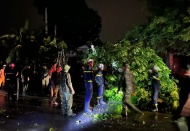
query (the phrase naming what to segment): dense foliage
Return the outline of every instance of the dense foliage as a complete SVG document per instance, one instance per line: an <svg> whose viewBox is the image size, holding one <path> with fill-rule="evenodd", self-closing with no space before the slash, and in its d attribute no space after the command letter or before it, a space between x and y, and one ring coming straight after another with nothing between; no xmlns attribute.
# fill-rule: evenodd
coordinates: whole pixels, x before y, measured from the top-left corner
<svg viewBox="0 0 190 131"><path fill-rule="evenodd" d="M156 55L155 51L151 49L148 47L144 47L142 43L135 43L131 44L128 40L123 40L119 42L115 44L108 43L101 47L96 48L97 55L90 55L88 56L94 59L95 59L96 65L99 61L100 62L104 63L106 66L106 72L105 76L109 82L109 87L105 92L105 97L110 101L121 101L122 96L122 92L121 94L117 94L117 89L120 84L118 81L121 73L120 72L120 68L122 63L124 62L128 62L130 66L130 69L133 74L135 78L136 90L136 96L132 96L131 99L132 102L142 108L147 108L147 107L151 102L151 94L152 90L150 84L151 83L149 79L148 78L148 70L152 68L155 65L159 67L159 75L161 79L161 90L159 96L160 99L166 104L168 109L176 109L178 105L178 101L179 97L178 94L178 90L175 79L173 79L170 75L171 71L169 69L158 55Z"/></svg>
<svg viewBox="0 0 190 131"><path fill-rule="evenodd" d="M1 53L0 51L1 60L6 60L6 62L18 62L21 64L31 63L32 64L43 64L45 63L49 65L52 65L57 57L58 51L62 50L67 48L67 44L63 41L58 39L59 38L43 35L43 33L42 32L38 34L37 32L32 32L28 31L28 23L26 22L25 26L21 28L19 33L11 34L4 35L0 37L0 48L2 51Z"/></svg>
<svg viewBox="0 0 190 131"><path fill-rule="evenodd" d="M146 25L133 27L134 28L126 33L126 37L125 38L126 40L130 40L132 42L142 42L144 46L145 47L149 47L156 51L157 54L162 54L168 51L171 51L178 55L185 55L189 56L190 55L189 50L190 49L189 42L190 38L189 34L190 22L190 8L189 8L184 12L182 12L182 11L178 9L172 10L166 9L164 14L157 16L151 17Z"/></svg>
<svg viewBox="0 0 190 131"><path fill-rule="evenodd" d="M151 103L151 84L148 78L148 71L153 65L157 65L159 68L159 75L161 78L161 82L162 88L159 96L169 109L175 109L178 105L178 89L176 85L176 80L170 76L171 72L160 57L156 54L163 54L167 55L168 51L171 51L179 55L190 55L190 48L189 44L190 38L190 8L186 8L185 1L176 0L164 1L156 1L150 2L150 0L142 0L149 4L150 10L157 11L155 16L150 18L147 24L142 26L136 26L131 30L127 32L124 39L116 43L107 43L100 47L96 47L96 50L86 50L84 57L84 64L89 57L95 59L95 65L97 65L100 61L106 65L106 70L105 75L109 83L109 87L105 92L105 97L111 101L121 101L122 93L117 95L117 89L119 85L118 81L121 73L120 69L122 62L128 62L130 65L130 69L135 77L136 88L137 95L131 97L131 101L142 108L146 108L149 103ZM40 64L42 63L52 64L57 56L57 52L68 47L74 49L80 45L92 43L98 39L98 33L100 32L101 20L96 12L86 7L85 3L82 4L85 10L79 11L80 8L73 9L79 5L73 5L71 1L64 5L61 1L57 3L49 1L44 5L38 1L34 0L34 4L43 15L44 11L44 7L48 7L52 9L49 13L49 19L51 25L50 34L54 33L54 27L56 24L58 28L57 33L62 39L45 35L40 31L37 33L28 31L28 23L26 22L25 27L21 28L20 32L7 35L0 36L0 47L1 51L0 53L1 59L6 59L7 62L15 61L19 61L22 63L36 63ZM72 5L71 11L70 6L63 8L64 12L63 16L59 18L54 15L62 10L61 8L53 9L57 7L57 5L62 6ZM76 12L78 12L84 19L79 18ZM67 44L62 40L64 39L69 43ZM163 10L158 11L159 8ZM68 14L73 14L72 16Z"/></svg>

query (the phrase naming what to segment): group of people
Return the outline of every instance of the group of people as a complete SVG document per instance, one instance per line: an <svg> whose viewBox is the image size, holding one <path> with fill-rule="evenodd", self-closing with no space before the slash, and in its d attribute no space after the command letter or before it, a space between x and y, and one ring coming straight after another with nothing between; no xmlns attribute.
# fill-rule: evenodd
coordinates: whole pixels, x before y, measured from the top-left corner
<svg viewBox="0 0 190 131"><path fill-rule="evenodd" d="M52 104L56 105L58 104L57 99L59 93L61 100L62 113L68 116L73 116L75 115L72 110L73 100L73 96L75 93L72 83L71 76L69 72L70 66L66 64L62 68L62 65L56 64L49 70L48 70L46 65L42 65L41 76L42 92L45 87L50 87L50 93ZM104 95L105 85L107 85L107 81L105 79L103 74L104 68L104 64L99 63L95 72L94 67L94 59L89 59L86 64L83 68L83 75L85 87L85 93L84 110L87 112L92 112L94 108L90 105L93 93L93 85L96 84L98 88L97 99L97 105L105 105L106 103L103 97ZM129 69L129 65L123 62L122 68L123 70L120 83L124 94L123 97L123 108L122 115L127 117L127 112L128 108L132 108L139 113L143 112L138 109L131 103L130 104L130 99L131 95L135 93L135 89L134 78L132 74ZM15 79L18 75L19 72L15 69L15 63L10 63L7 69L5 64L3 65L0 71L0 84L1 88L4 88L6 84L8 90L8 94L15 100L13 87L15 86ZM157 71L157 67L152 68L152 74L149 78L152 80L153 92L153 99L155 107L154 111L158 111L157 100L160 87L159 77ZM21 71L21 79L23 87L22 94L26 95L30 78L30 65L26 65ZM120 86L118 86L118 94L120 90Z"/></svg>
<svg viewBox="0 0 190 131"><path fill-rule="evenodd" d="M123 63L122 68L123 71L121 77L120 81L123 93L124 93L123 98L123 109L122 114L123 116L127 116L127 109L130 108L131 108L137 112L141 114L143 114L144 113L137 108L131 103L130 102L130 98L132 94L135 95L136 95L135 88L134 78L132 74L129 69L129 65L127 63ZM152 100L154 107L152 111L157 112L158 112L158 96L160 89L160 79L158 73L158 68L157 66L153 66L153 68L151 68L149 76L149 80L151 80L152 96ZM118 93L120 90L120 86L118 86Z"/></svg>
<svg viewBox="0 0 190 131"><path fill-rule="evenodd" d="M53 104L58 104L56 101L58 92L60 92L63 113L66 115L71 116L75 115L72 111L71 106L72 108L73 95L75 92L72 86L71 77L69 73L68 72L70 68L70 66L69 65L65 65L62 70L62 66L56 64L55 70L48 70L46 65L43 65L41 71L40 70L41 87L41 91L39 92L43 93L44 88L50 88L51 93L51 99L53 102ZM21 90L22 96L28 95L27 94L30 81L31 80L32 72L31 68L29 64L27 64L22 68L24 69L19 70L14 63L10 63L10 64L3 64L0 70L0 85L1 89L3 89L7 90L8 96L8 101L10 98L14 102L16 101L16 97L14 94L17 89L20 89L17 87L21 82L22 92ZM37 81L33 81L34 84Z"/></svg>
<svg viewBox="0 0 190 131"><path fill-rule="evenodd" d="M84 78L86 91L84 109L88 112L92 112L92 107L90 106L90 102L92 97L93 91L93 81L95 82L98 87L98 91L97 102L99 104L106 104L103 99L105 85L107 84L103 76L104 65L100 63L97 68L99 69L97 70L95 74L93 69L94 61L91 59L89 59L85 68L84 66ZM128 108L131 108L137 112L141 114L143 114L144 113L137 108L130 102L130 98L133 93L135 96L135 87L134 78L132 74L129 69L129 65L127 63L123 63L122 68L123 71L122 72L120 82L119 82L121 86L118 86L118 90L117 92L119 93L121 87L123 92L124 93L122 103L123 101L123 109L121 114L124 116L127 116L127 112ZM152 72L151 76L149 78L152 82L153 95L152 96L153 103L155 108L154 107L153 111L158 112L158 102L157 104L158 99L158 95L160 88L160 79L158 75L158 69L155 65L151 70Z"/></svg>
<svg viewBox="0 0 190 131"><path fill-rule="evenodd" d="M56 70L52 72L50 79L51 86L53 91L52 94L52 104L56 105L59 103L56 101L59 93L61 100L62 113L65 115L70 116L74 116L75 114L72 110L73 100L73 96L75 93L75 91L72 85L72 83L71 76L69 72L70 66L65 64L63 68L61 65L56 65ZM93 67L94 63L93 59L89 59L86 65L83 69L83 74L85 85L85 90L86 88L85 95L84 110L87 112L92 112L93 108L90 104L93 93L93 82L95 82L96 83L98 88L97 103L99 105L104 105L106 104L103 99L103 95L105 87L104 87L106 83L105 82L102 71L104 70L104 65L102 64L98 64L98 69L95 74L94 71Z"/></svg>
<svg viewBox="0 0 190 131"><path fill-rule="evenodd" d="M8 99L12 98L13 101L17 100L16 99L15 95L14 97L14 92L15 92L17 85L17 81L20 80L16 78L19 78L19 73L18 69L15 68L15 64L13 63L9 63L11 64L5 64L1 65L0 72L0 85L1 89L6 89L8 92ZM27 91L27 82L23 80L22 83L23 81L23 91L24 93L26 89ZM28 77L27 79L29 79Z"/></svg>
<svg viewBox="0 0 190 131"><path fill-rule="evenodd" d="M53 72L52 73L50 79L50 85L52 89L51 90L51 95L53 104L57 105L58 103L56 101L58 96L58 92L59 92L61 100L61 104L62 112L63 114L69 116L73 116L75 115L72 110L73 100L73 96L75 93L75 91L72 85L71 76L69 72L70 66L66 64L63 68L61 65L56 65L56 70Z"/></svg>
<svg viewBox="0 0 190 131"><path fill-rule="evenodd" d="M17 83L17 78L19 74L19 72L15 69L15 65L14 63L10 63L8 66L4 64L4 66L3 64L0 70L0 83L1 89L7 89L8 95L8 99L12 98L13 101L17 100L16 99L16 97L14 95L15 88Z"/></svg>
<svg viewBox="0 0 190 131"><path fill-rule="evenodd" d="M16 65L15 63L10 63L6 64L1 64L0 73L0 88L8 91L8 99L10 99L11 98L14 102L15 100L15 98L14 94L16 90L24 96L28 94L31 91L28 91L29 86L31 87L35 83L35 87L32 87L34 89L30 89L33 90L38 88L39 92L40 95L44 93L45 95L45 93L44 89L49 87L49 83L50 79L49 75L49 71L47 68L47 66L43 65L38 72L36 70L34 66L31 70L31 68L30 64L26 64L24 67Z"/></svg>
<svg viewBox="0 0 190 131"><path fill-rule="evenodd" d="M86 89L85 93L85 97L84 110L88 112L92 112L93 108L90 104L93 93L93 82L95 82L98 88L97 103L98 105L102 104L100 105L104 105L106 104L103 99L104 89L105 91L105 86L107 83L104 78L103 73L104 68L104 64L100 63L101 64L98 64L97 70L95 73L93 68L94 64L94 60L93 59L89 59L87 62L87 64L83 69L83 74L85 85L85 89Z"/></svg>

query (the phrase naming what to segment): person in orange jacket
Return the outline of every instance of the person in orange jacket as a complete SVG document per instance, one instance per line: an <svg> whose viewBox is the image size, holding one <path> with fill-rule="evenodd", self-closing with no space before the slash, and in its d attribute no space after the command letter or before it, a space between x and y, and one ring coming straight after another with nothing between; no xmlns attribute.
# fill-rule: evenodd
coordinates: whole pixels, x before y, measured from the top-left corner
<svg viewBox="0 0 190 131"><path fill-rule="evenodd" d="M1 69L0 70L0 85L1 89L4 89L5 83L5 71L6 65L3 65Z"/></svg>

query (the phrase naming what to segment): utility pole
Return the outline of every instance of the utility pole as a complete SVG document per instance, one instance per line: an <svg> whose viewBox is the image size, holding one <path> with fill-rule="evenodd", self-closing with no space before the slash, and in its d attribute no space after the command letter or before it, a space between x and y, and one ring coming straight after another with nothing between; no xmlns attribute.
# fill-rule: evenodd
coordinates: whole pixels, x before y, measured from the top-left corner
<svg viewBox="0 0 190 131"><path fill-rule="evenodd" d="M57 26L55 24L54 29L54 35L56 38L57 32Z"/></svg>
<svg viewBox="0 0 190 131"><path fill-rule="evenodd" d="M46 6L45 9L45 34L48 34L48 11Z"/></svg>

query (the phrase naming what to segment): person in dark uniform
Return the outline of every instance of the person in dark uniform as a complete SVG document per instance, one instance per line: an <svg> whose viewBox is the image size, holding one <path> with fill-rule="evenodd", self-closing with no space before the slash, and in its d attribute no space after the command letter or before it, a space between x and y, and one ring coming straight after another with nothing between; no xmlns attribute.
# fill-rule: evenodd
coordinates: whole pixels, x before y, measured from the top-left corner
<svg viewBox="0 0 190 131"><path fill-rule="evenodd" d="M98 89L97 104L100 105L101 104L102 105L106 104L103 100L103 96L105 88L105 82L102 71L104 70L104 65L103 64L99 64L98 66L98 70L95 76L95 83L97 84L98 88Z"/></svg>
<svg viewBox="0 0 190 131"><path fill-rule="evenodd" d="M6 67L5 74L5 88L7 89L8 93L8 99L9 101L11 97L13 102L16 101L16 96L15 98L14 93L16 89L16 80L18 76L19 73L18 72L15 67L15 64L13 63L11 63L7 69Z"/></svg>
<svg viewBox="0 0 190 131"><path fill-rule="evenodd" d="M23 90L22 95L25 96L28 90L29 83L31 75L30 65L26 65L22 71L21 72L21 77L23 86Z"/></svg>
<svg viewBox="0 0 190 131"><path fill-rule="evenodd" d="M93 59L89 59L86 67L85 67L83 71L84 75L85 86L86 90L85 95L85 99L84 110L88 112L92 112L92 107L90 106L90 102L92 97L93 91L93 80L94 78L93 71L94 73L93 68L94 63Z"/></svg>
<svg viewBox="0 0 190 131"><path fill-rule="evenodd" d="M150 78L152 82L153 98L152 96L154 107L156 107L152 110L155 112L158 112L158 105L157 100L158 102L158 96L160 89L160 79L158 73L158 68L159 67L155 66L153 68L152 76Z"/></svg>
<svg viewBox="0 0 190 131"><path fill-rule="evenodd" d="M128 108L131 108L137 112L143 114L143 113L130 102L130 98L133 92L134 94L135 90L134 78L132 74L129 70L129 65L125 63L123 63L122 68L123 70L122 75L120 81L121 86L122 84L122 88L123 94L124 92L122 103L123 101L123 109L121 115L126 117L127 116L127 112ZM120 90L120 86L118 86L118 92L117 90L118 94Z"/></svg>

